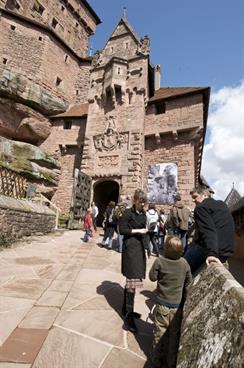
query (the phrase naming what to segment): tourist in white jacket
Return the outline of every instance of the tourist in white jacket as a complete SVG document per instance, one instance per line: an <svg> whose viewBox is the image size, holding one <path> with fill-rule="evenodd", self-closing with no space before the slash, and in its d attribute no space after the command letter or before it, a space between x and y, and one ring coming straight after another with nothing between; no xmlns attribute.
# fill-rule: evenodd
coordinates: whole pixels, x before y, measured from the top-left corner
<svg viewBox="0 0 244 368"><path fill-rule="evenodd" d="M157 239L159 228L159 216L157 211L156 210L156 206L153 204L149 204L149 206L147 212L146 211L147 220L148 236L149 234L150 241L152 245L153 251L158 258L159 255L159 251Z"/></svg>

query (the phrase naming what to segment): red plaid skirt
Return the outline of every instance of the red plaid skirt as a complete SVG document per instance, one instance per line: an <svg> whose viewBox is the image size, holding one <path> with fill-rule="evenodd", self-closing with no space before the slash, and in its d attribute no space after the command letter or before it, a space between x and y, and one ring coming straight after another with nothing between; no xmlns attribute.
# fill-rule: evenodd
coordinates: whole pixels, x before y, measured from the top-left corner
<svg viewBox="0 0 244 368"><path fill-rule="evenodd" d="M125 288L128 289L132 289L141 288L143 287L143 283L142 279L130 279L126 278L126 283Z"/></svg>

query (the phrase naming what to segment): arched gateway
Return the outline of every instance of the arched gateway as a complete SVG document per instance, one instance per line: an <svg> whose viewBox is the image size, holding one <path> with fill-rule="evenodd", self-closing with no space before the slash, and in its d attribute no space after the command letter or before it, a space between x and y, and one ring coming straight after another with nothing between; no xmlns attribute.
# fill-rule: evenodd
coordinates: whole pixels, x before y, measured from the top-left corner
<svg viewBox="0 0 244 368"><path fill-rule="evenodd" d="M110 201L118 202L119 194L119 185L116 181L110 180L104 180L98 182L94 184L94 193L93 197L95 202L99 209L98 221L98 225L101 226L103 219L103 214L105 211L106 207Z"/></svg>

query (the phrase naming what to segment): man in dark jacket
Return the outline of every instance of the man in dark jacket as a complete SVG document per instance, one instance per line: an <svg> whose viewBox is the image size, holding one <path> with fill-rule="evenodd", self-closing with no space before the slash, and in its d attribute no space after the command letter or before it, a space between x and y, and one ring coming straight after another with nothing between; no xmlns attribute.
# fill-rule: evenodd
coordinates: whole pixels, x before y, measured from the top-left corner
<svg viewBox="0 0 244 368"><path fill-rule="evenodd" d="M186 253L184 257L190 265L192 272L193 272L202 265L206 261L208 265L211 262L222 263L226 263L229 256L233 253L234 243L234 222L231 214L226 204L222 201L211 198L208 189L201 187L192 189L191 194L193 200L196 204L194 215L197 237L194 244Z"/></svg>

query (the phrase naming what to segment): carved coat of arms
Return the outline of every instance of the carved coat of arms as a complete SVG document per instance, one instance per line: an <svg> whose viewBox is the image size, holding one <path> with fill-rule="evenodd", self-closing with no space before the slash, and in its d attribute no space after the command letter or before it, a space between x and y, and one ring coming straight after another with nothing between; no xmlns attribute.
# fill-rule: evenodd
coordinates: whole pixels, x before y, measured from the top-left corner
<svg viewBox="0 0 244 368"><path fill-rule="evenodd" d="M95 148L99 151L111 151L120 148L121 144L125 142L126 142L126 137L125 135L118 132L115 124L115 120L113 116L109 116L108 121L107 127L104 133L99 135L94 136L94 142Z"/></svg>

